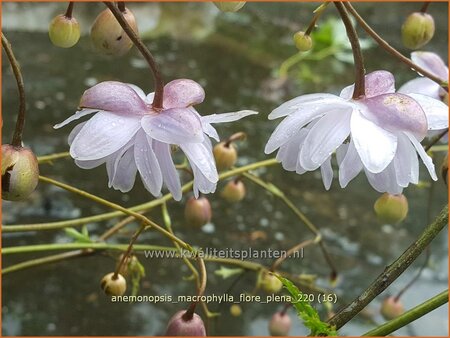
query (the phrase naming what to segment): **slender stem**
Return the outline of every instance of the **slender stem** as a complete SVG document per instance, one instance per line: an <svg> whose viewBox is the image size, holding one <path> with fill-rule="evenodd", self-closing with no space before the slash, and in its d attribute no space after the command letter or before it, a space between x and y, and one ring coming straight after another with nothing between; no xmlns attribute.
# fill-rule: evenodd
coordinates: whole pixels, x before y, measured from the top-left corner
<svg viewBox="0 0 450 338"><path fill-rule="evenodd" d="M53 159L54 160L71 157L69 152L63 152L61 153L57 153L49 155L41 156L37 157L38 162L39 164L46 163L52 163Z"/></svg>
<svg viewBox="0 0 450 338"><path fill-rule="evenodd" d="M241 141L245 140L247 136L246 133L242 132L238 132L232 135L225 141L224 145L225 147L229 147L229 146L232 142Z"/></svg>
<svg viewBox="0 0 450 338"><path fill-rule="evenodd" d="M441 140L447 133L448 135L448 129L446 129L441 132L433 137L430 141L424 148L425 151L427 151L431 149L431 147Z"/></svg>
<svg viewBox="0 0 450 338"><path fill-rule="evenodd" d="M447 79L442 79L429 72L416 64L411 60L403 55L398 51L394 48L373 30L369 25L359 14L352 5L348 2L344 2L344 5L346 8L358 22L361 26L367 33L374 40L386 51L417 72L435 82L448 91L448 86Z"/></svg>
<svg viewBox="0 0 450 338"><path fill-rule="evenodd" d="M316 24L316 23L325 10L326 8L329 4L329 2L324 2L314 11L314 15L313 18L307 28L305 32L305 35L310 35L313 29L315 28Z"/></svg>
<svg viewBox="0 0 450 338"><path fill-rule="evenodd" d="M112 212L102 214L70 220L46 223L12 225L2 225L2 233L14 232L35 231L57 230L68 227L79 226L89 223L99 222L122 216L123 212L120 211L116 212ZM275 158L271 159L265 160L229 170L219 174L219 179L223 180L243 173L249 171L278 164L277 160ZM136 212L147 211L159 206L165 202L169 201L173 198L171 194L167 194L162 197L143 204L128 208L129 211ZM186 192L192 188L193 180L182 187L182 191Z"/></svg>
<svg viewBox="0 0 450 338"><path fill-rule="evenodd" d="M117 204L111 202L100 197L96 196L84 191L63 183L57 181L43 176L39 176L39 179L45 183L49 183L93 201L119 211L123 213L134 217L144 223L144 224L153 228L167 237L172 240L177 242L183 247L190 251L193 251L192 247L177 237L161 227L157 224L141 214L130 210Z"/></svg>
<svg viewBox="0 0 450 338"><path fill-rule="evenodd" d="M419 237L401 256L385 269L367 289L352 302L346 306L330 319L329 323L339 329L354 317L363 309L377 296L382 292L404 272L415 260L421 253L448 223L448 208L446 205L434 222L428 225Z"/></svg>
<svg viewBox="0 0 450 338"><path fill-rule="evenodd" d="M426 3L425 1L422 7L421 6L420 12L425 13L428 11L428 8L431 3L430 1L426 1Z"/></svg>
<svg viewBox="0 0 450 338"><path fill-rule="evenodd" d="M15 77L18 90L19 98L19 110L16 122L15 129L12 140L11 145L18 147L22 146L22 138L25 121L26 105L25 92L23 79L21 71L20 66L13 52L11 45L4 34L1 34L2 40L2 45L5 51L11 66L13 73Z"/></svg>
<svg viewBox="0 0 450 338"><path fill-rule="evenodd" d="M421 304L409 310L398 317L376 328L371 330L363 335L364 336L379 337L377 336L386 336L425 315L443 305L447 303L449 295L447 290L437 295Z"/></svg>
<svg viewBox="0 0 450 338"><path fill-rule="evenodd" d="M112 227L106 230L99 238L99 240L104 241L108 239L119 231L124 227L135 220L135 218L134 216L130 216L125 218Z"/></svg>
<svg viewBox="0 0 450 338"><path fill-rule="evenodd" d="M365 95L365 73L364 62L358 36L354 27L344 6L342 2L334 2L335 5L338 11L345 26L348 38L350 42L352 49L355 67L355 83L353 95L353 99L357 99Z"/></svg>
<svg viewBox="0 0 450 338"><path fill-rule="evenodd" d="M123 14L126 10L125 2L124 1L120 1L119 3L118 1L118 8Z"/></svg>
<svg viewBox="0 0 450 338"><path fill-rule="evenodd" d="M125 254L122 255L122 259L121 260L117 266L113 276L112 277L113 280L116 280L120 271L125 263L126 262L128 261L128 257L130 257L132 252L133 246L136 241L141 233L145 230L146 227L143 223L139 228L133 235L131 239Z"/></svg>
<svg viewBox="0 0 450 338"><path fill-rule="evenodd" d="M71 19L73 14L74 2L70 1L72 2L69 2L69 4L65 13L65 16L67 19Z"/></svg>
<svg viewBox="0 0 450 338"><path fill-rule="evenodd" d="M144 58L148 63L153 75L154 79L155 90L155 94L152 105L155 110L161 110L163 106L164 83L158 66L155 59L151 53L136 33L130 26L124 17L120 9L119 9L111 2L103 2L111 11L125 32L131 40L141 53Z"/></svg>
<svg viewBox="0 0 450 338"><path fill-rule="evenodd" d="M320 236L315 237L317 238L307 240L300 243L287 250L286 254L282 256L275 260L270 269L271 271L275 271L281 263L285 261L288 257L302 249L303 249L308 246L314 244L316 244L319 239L320 242Z"/></svg>

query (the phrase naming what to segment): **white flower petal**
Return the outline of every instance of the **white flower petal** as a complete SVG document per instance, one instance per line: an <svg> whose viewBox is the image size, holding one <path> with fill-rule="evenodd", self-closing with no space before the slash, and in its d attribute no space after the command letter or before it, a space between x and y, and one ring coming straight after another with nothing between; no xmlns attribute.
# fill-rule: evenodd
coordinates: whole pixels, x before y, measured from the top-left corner
<svg viewBox="0 0 450 338"><path fill-rule="evenodd" d="M401 134L398 137L398 143L396 156L394 158L394 166L396 175L396 179L398 183L401 187L407 187L411 183L417 184L419 176L419 165L417 155L415 150L413 146L409 140L405 135Z"/></svg>
<svg viewBox="0 0 450 338"><path fill-rule="evenodd" d="M330 189L333 178L333 171L331 163L331 157L332 156L328 157L320 167L321 171L322 178L325 189L328 190Z"/></svg>
<svg viewBox="0 0 450 338"><path fill-rule="evenodd" d="M211 137L217 141L218 143L220 140L219 136L215 128L209 123L202 120L202 124L203 132L210 137Z"/></svg>
<svg viewBox="0 0 450 338"><path fill-rule="evenodd" d="M68 137L68 142L69 146L70 146L75 138L87 122L82 122L74 127L70 133Z"/></svg>
<svg viewBox="0 0 450 338"><path fill-rule="evenodd" d="M416 93L426 95L432 97L436 99L440 99L440 93L442 89L438 84L431 80L427 78L416 78L409 81L399 88L398 93L408 94L412 93Z"/></svg>
<svg viewBox="0 0 450 338"><path fill-rule="evenodd" d="M375 190L382 193L386 192L392 194L399 194L402 192L403 188L398 185L396 180L396 176L393 163L391 163L385 170L380 173L375 174L370 172L366 170L365 172L369 182Z"/></svg>
<svg viewBox="0 0 450 338"><path fill-rule="evenodd" d="M321 166L324 162L348 136L350 133L350 124L351 112L340 109L335 109L319 119L308 134L301 149L300 160L302 167L308 170L314 170Z"/></svg>
<svg viewBox="0 0 450 338"><path fill-rule="evenodd" d="M177 201L181 200L182 192L180 178L172 159L170 145L154 140L153 141L153 147L154 151L159 163L163 179L165 184L175 200Z"/></svg>
<svg viewBox="0 0 450 338"><path fill-rule="evenodd" d="M290 171L295 171L297 166L298 159L300 152L300 146L304 141L309 131L304 128L288 142L282 146L280 148L277 154L276 159L281 162L284 169Z"/></svg>
<svg viewBox="0 0 450 338"><path fill-rule="evenodd" d="M83 169L92 169L97 167L103 164L108 160L109 156L103 158L95 160L85 160L87 161L79 160L75 160L75 164L79 167Z"/></svg>
<svg viewBox="0 0 450 338"><path fill-rule="evenodd" d="M84 116L101 111L97 109L83 109L76 112L76 113L68 118L62 122L58 124L57 124L52 128L57 129L58 129L68 124L73 121L78 119Z"/></svg>
<svg viewBox="0 0 450 338"><path fill-rule="evenodd" d="M432 73L436 76L441 78L446 81L448 77L448 68L440 57L436 53L423 51L417 51L412 53L411 54L411 60L416 64L422 68Z"/></svg>
<svg viewBox="0 0 450 338"><path fill-rule="evenodd" d="M218 181L218 175L216 167L214 158L212 152L209 148L208 144L205 142L203 143L189 143L181 144L180 147L187 157L191 164L194 164L203 174L210 182L215 183Z"/></svg>
<svg viewBox="0 0 450 338"><path fill-rule="evenodd" d="M350 143L347 148L348 148L346 153L342 161L339 165L339 180L341 188L345 188L351 180L355 178L360 172L363 168L363 164L359 156L354 144L353 139L351 139Z"/></svg>
<svg viewBox="0 0 450 338"><path fill-rule="evenodd" d="M151 145L152 141L142 130L136 136L134 150L134 156L136 165L139 172L142 180L146 189L152 193L156 197L160 195L163 181L161 172L158 161Z"/></svg>
<svg viewBox="0 0 450 338"><path fill-rule="evenodd" d="M357 151L365 167L372 173L378 173L384 170L393 160L397 147L397 136L384 129L362 116L356 109L351 116L351 136Z"/></svg>
<svg viewBox="0 0 450 338"><path fill-rule="evenodd" d="M407 94L419 103L425 113L427 119L428 125L428 130L438 130L448 128L449 121L448 113L449 115L449 107L441 101L424 95L418 94Z"/></svg>
<svg viewBox="0 0 450 338"><path fill-rule="evenodd" d="M165 143L180 145L182 143L202 142L204 138L203 130L200 119L197 115L188 109L184 108L172 108L157 114L148 114L142 118L141 123L142 127L147 134L152 138Z"/></svg>
<svg viewBox="0 0 450 338"><path fill-rule="evenodd" d="M435 171L435 167L430 156L428 156L424 149L418 140L411 134L406 132L405 134L406 134L416 149L418 153L426 167L430 174L430 175L434 181L437 181L437 177Z"/></svg>
<svg viewBox="0 0 450 338"><path fill-rule="evenodd" d="M323 105L328 105L341 104L345 102L342 98L332 94L322 93L316 94L308 94L299 96L286 102L282 104L271 112L268 117L270 120L286 116L294 113L298 110L307 111L312 109L316 106L319 107Z"/></svg>
<svg viewBox="0 0 450 338"><path fill-rule="evenodd" d="M134 185L137 172L137 168L134 157L134 147L132 146L125 150L126 151L121 151L116 158L114 162L114 171L112 179L110 178L109 186L124 193L130 191Z"/></svg>
<svg viewBox="0 0 450 338"><path fill-rule="evenodd" d="M73 158L77 160L94 160L102 158L112 154L127 144L140 128L140 122L138 118L127 116L122 116L108 112L101 111L88 121L74 139L70 148L70 153Z"/></svg>
<svg viewBox="0 0 450 338"><path fill-rule="evenodd" d="M251 110L243 110L241 111L233 112L217 114L213 114L201 117L202 122L214 123L218 123L233 122L241 119L247 116L254 115L258 114L258 112Z"/></svg>
<svg viewBox="0 0 450 338"><path fill-rule="evenodd" d="M215 192L217 185L216 183L212 182L206 177L202 173L196 165L191 163L192 168L194 175L194 180L193 189L194 195L197 199L199 196L199 192L206 194Z"/></svg>

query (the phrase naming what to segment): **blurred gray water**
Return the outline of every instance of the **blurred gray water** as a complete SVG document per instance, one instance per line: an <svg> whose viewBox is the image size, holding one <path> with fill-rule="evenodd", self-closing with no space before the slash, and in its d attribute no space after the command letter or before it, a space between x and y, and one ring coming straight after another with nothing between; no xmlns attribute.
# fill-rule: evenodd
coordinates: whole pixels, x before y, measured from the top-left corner
<svg viewBox="0 0 450 338"><path fill-rule="evenodd" d="M320 62L306 61L296 66L302 69L303 75L293 70L289 79L283 82L276 77L276 70L285 59L295 53L291 38L295 31L305 28L317 4L281 3L252 3L236 14L222 14L211 4L130 4L137 15L141 33L160 64L166 81L182 77L198 81L207 91L206 101L197 107L202 115L245 109L259 110L260 114L236 123L218 126L219 134L224 138L239 130L248 133L247 141L239 144L239 166L267 158L263 152L264 144L278 121L267 121L267 114L281 102L304 93L317 92L336 92L353 81L352 67L331 57ZM94 18L103 7L99 4L76 4L75 14L81 23L84 34L74 49L59 49L50 44L46 31L49 20L64 9L64 5L44 3L24 4L4 3L3 8L3 27L21 64L26 86L28 110L24 141L39 155L67 151L68 127L56 131L51 127L73 113L84 90L100 81L117 80L136 84L148 92L152 87L151 75L136 49L121 59L107 59L93 52L87 33ZM403 223L394 226L379 224L373 212L373 203L379 195L368 184L364 176L359 176L343 191L335 181L330 192L324 190L319 173L309 173L301 176L283 171L280 165L258 171L261 177L278 185L321 230L340 274L340 281L335 290L339 298L336 308L353 299L391 262L402 253L447 201L446 190L441 180L433 184L421 166L424 187L410 187L405 192L410 204L410 213ZM184 304L112 303L99 291L99 279L114 268L116 254L101 254L12 273L3 277L3 335L161 335L170 316ZM281 202L247 181L248 193L244 201L232 206L217 194L210 196L214 212L212 222L199 231L182 228L183 202L168 204L175 231L183 239L199 247L273 249L286 249L310 237L310 233ZM54 187L41 184L28 202L20 203L3 202L3 224L13 224L48 222L92 215L109 211L104 208ZM126 194L107 189L106 169L102 167L87 171L76 167L70 158L41 166L41 173L127 206L139 204L153 199L138 180L132 191ZM208 323L211 335L267 335L267 321L281 305L271 304L245 304L242 316L235 318L228 313L229 304L210 304L210 310L222 312L221 318ZM179 260L148 260L141 258L148 274L142 282L141 295L194 294L193 282L181 279L189 273ZM447 288L448 266L446 232L433 241L431 261L418 282L402 298L406 308L412 307ZM402 20L410 12L418 9L419 4L367 4L357 5L370 23L395 46L399 46L399 31ZM424 258L420 259L364 312L340 331L340 335L358 335L384 321L378 313L380 301L387 293L394 294L411 279ZM303 259L286 261L282 268L293 273L317 274L319 285L330 289L327 279L329 271L317 248L307 248ZM18 103L15 85L8 63L2 62L3 80L3 143L10 141ZM397 332L400 335L448 335L447 305ZM367 70L386 69L394 72L398 85L417 76L383 51L372 47L365 52ZM46 232L3 234L3 246L70 242L63 230ZM447 3L435 3L429 9L436 19L437 34L426 50L438 52L447 61ZM223 294L235 278L223 280L212 272L221 266L212 263L207 265L209 273L208 294ZM256 275L247 273L233 290L233 294L253 291ZM141 243L171 245L166 239L153 232L142 235ZM44 254L23 254L3 257L3 267ZM91 234L100 234L117 219L99 224L86 224ZM292 314L294 326L291 335L304 335L309 333ZM127 243L131 230L117 236L117 242ZM267 236L258 240L251 239L256 230ZM150 214L157 222L162 220L156 208ZM331 5L324 19L337 15ZM436 165L442 160L442 154L435 154ZM318 304L314 304L323 316L325 310Z"/></svg>

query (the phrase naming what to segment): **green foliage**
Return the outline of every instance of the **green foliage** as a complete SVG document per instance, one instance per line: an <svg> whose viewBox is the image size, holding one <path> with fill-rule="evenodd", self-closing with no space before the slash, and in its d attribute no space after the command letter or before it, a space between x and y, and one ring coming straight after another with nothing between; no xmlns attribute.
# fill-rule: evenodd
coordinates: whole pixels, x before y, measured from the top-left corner
<svg viewBox="0 0 450 338"><path fill-rule="evenodd" d="M94 242L90 239L88 231L86 226L84 225L82 228L81 232L73 228L66 228L64 229L67 236L71 237L76 243L90 243Z"/></svg>
<svg viewBox="0 0 450 338"><path fill-rule="evenodd" d="M224 279L226 279L235 275L239 275L240 274L244 271L242 268L238 268L232 269L221 266L221 268L215 271L215 274L222 277Z"/></svg>
<svg viewBox="0 0 450 338"><path fill-rule="evenodd" d="M276 274L274 275L281 281L292 297L292 301L291 301L297 312L298 317L302 320L305 326L311 330L311 336L336 336L338 335L336 330L328 324L322 321L321 320L317 312L311 305L311 304L302 297L302 292L289 280Z"/></svg>
<svg viewBox="0 0 450 338"><path fill-rule="evenodd" d="M130 270L130 276L132 284L132 288L131 295L135 297L138 293L140 288L140 282L141 278L145 277L145 269L143 265L141 264L137 258L131 260L128 266L129 272Z"/></svg>

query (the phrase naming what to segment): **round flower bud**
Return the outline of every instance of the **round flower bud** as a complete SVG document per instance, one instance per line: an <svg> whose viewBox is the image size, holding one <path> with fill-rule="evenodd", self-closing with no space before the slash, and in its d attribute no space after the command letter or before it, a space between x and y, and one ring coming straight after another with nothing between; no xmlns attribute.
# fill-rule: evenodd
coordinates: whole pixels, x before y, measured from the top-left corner
<svg viewBox="0 0 450 338"><path fill-rule="evenodd" d="M266 293L271 294L277 293L282 289L283 285L283 284L277 277L272 274L265 272L267 273L263 273L260 286Z"/></svg>
<svg viewBox="0 0 450 338"><path fill-rule="evenodd" d="M113 14L109 9L105 9L97 16L91 29L91 39L94 47L100 52L107 55L116 56L121 56L127 53L134 44L124 31ZM135 33L138 33L137 24L134 15L127 7L123 13L122 11L123 16Z"/></svg>
<svg viewBox="0 0 450 338"><path fill-rule="evenodd" d="M446 185L448 184L448 152L445 157L441 166L441 175Z"/></svg>
<svg viewBox="0 0 450 338"><path fill-rule="evenodd" d="M187 311L183 310L176 313L169 321L166 331L165 336L206 336L206 332L204 323L200 316L194 313L191 318L185 318Z"/></svg>
<svg viewBox="0 0 450 338"><path fill-rule="evenodd" d="M242 309L240 305L236 304L234 304L230 306L230 314L235 317L239 317L242 313Z"/></svg>
<svg viewBox="0 0 450 338"><path fill-rule="evenodd" d="M217 8L223 12L236 12L242 8L246 3L245 1L228 1L224 2L223 1L219 2L214 2Z"/></svg>
<svg viewBox="0 0 450 338"><path fill-rule="evenodd" d="M237 160L237 151L234 145L231 143L228 144L224 142L220 142L214 147L213 152L216 163L218 170L223 170L231 168L235 164Z"/></svg>
<svg viewBox="0 0 450 338"><path fill-rule="evenodd" d="M212 216L212 212L210 203L208 199L204 197L196 198L192 197L188 199L185 208L185 220L188 225L197 228L201 227L211 221Z"/></svg>
<svg viewBox="0 0 450 338"><path fill-rule="evenodd" d="M114 273L109 273L102 278L101 283L101 287L104 292L108 295L113 296L121 296L125 293L126 289L126 281L124 277L120 274L119 273L115 279L114 278Z"/></svg>
<svg viewBox="0 0 450 338"><path fill-rule="evenodd" d="M374 209L377 216L380 221L391 224L395 224L400 222L404 220L408 213L408 203L407 199L403 194L395 195L385 193L380 197L378 198L374 205Z"/></svg>
<svg viewBox="0 0 450 338"><path fill-rule="evenodd" d="M246 192L246 189L244 183L240 180L232 180L227 183L222 192L222 197L229 202L232 203L241 201L245 196Z"/></svg>
<svg viewBox="0 0 450 338"><path fill-rule="evenodd" d="M288 314L281 312L276 312L272 317L269 323L269 332L271 336L286 336L288 335L291 328L292 322L290 317Z"/></svg>
<svg viewBox="0 0 450 338"><path fill-rule="evenodd" d="M1 179L2 183L2 199L12 201L20 201L25 199L34 191L37 186L39 178L39 170L37 158L31 150L27 148L13 146L5 143L2 147L2 175Z"/></svg>
<svg viewBox="0 0 450 338"><path fill-rule="evenodd" d="M69 48L75 45L78 41L80 37L80 29L78 21L73 17L69 18L62 14L55 17L51 22L49 26L49 37L52 43L56 46L64 48Z"/></svg>
<svg viewBox="0 0 450 338"><path fill-rule="evenodd" d="M412 49L418 49L422 47L428 43L433 36L435 31L435 27L434 20L432 16L426 13L418 12L414 12L408 16L403 25L401 30L402 36L402 41L405 47Z"/></svg>
<svg viewBox="0 0 450 338"><path fill-rule="evenodd" d="M299 31L294 34L294 43L298 50L303 52L308 51L312 48L312 40L310 36L305 34L305 32L301 31Z"/></svg>
<svg viewBox="0 0 450 338"><path fill-rule="evenodd" d="M383 317L387 320L391 320L399 316L404 313L404 308L402 303L400 300L396 300L395 297L390 296L390 297L385 298L382 303L381 309L380 311Z"/></svg>

